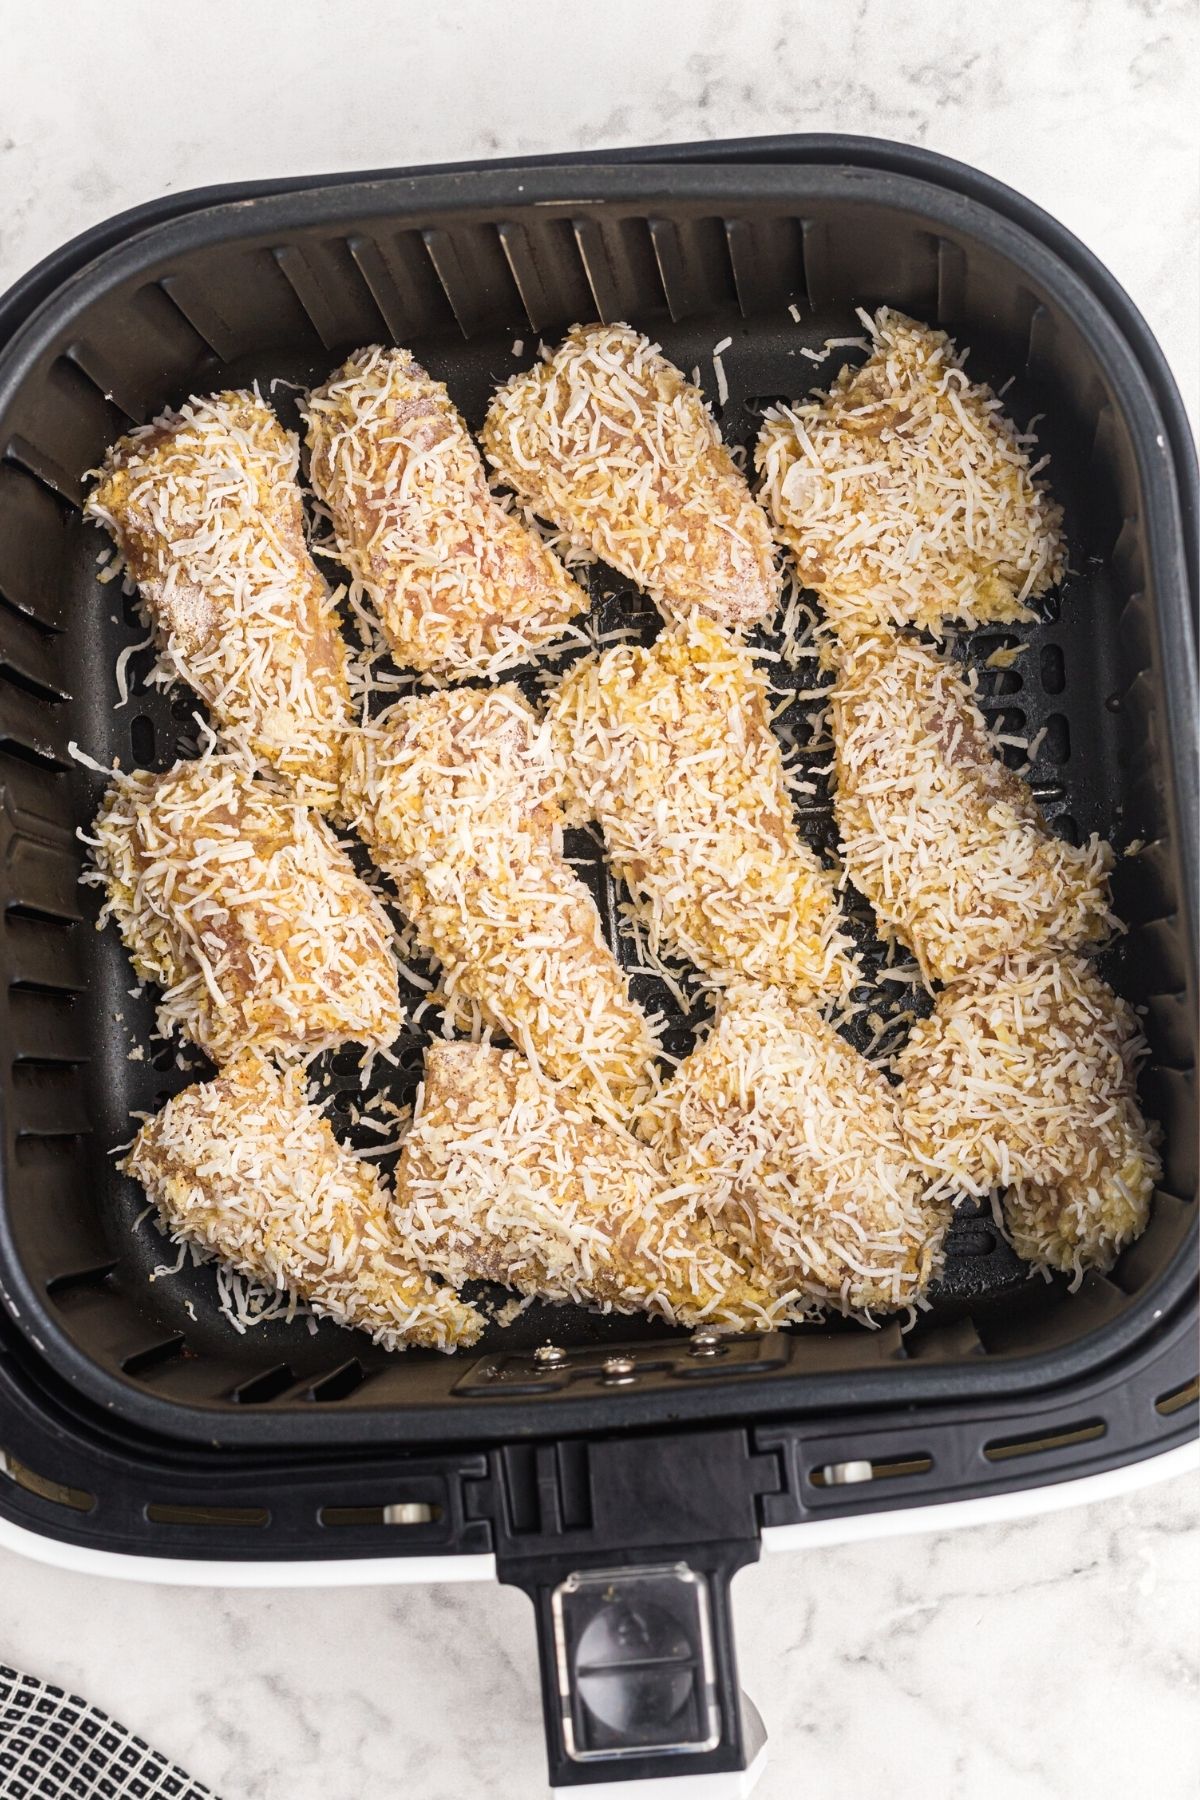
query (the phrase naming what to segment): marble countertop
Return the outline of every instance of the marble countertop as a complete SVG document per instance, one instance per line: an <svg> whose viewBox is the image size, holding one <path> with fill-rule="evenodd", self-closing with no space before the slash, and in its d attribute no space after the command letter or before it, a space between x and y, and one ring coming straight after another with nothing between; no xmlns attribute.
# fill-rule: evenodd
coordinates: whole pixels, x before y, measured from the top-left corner
<svg viewBox="0 0 1200 1800"><path fill-rule="evenodd" d="M1193 409L1200 365L1197 292L1196 23L1192 0L1009 0L994 9L943 0L754 0L612 0L592 9L528 0L412 6L355 0L293 0L285 7L215 0L191 9L127 0L99 9L43 0L7 11L0 81L0 287L85 225L163 191L238 179L527 152L802 130L834 130L899 137L975 163L1033 197L1077 232L1121 279L1158 333ZM829 1800L859 1794L879 1770L920 1770L927 1790L957 1800L1183 1799L1200 1784L1194 1717L1200 1492L1191 1477L1131 1497L1029 1521L778 1557L739 1576L735 1598L744 1683L768 1719L774 1749L761 1800L807 1791ZM0 1657L94 1699L231 1800L490 1800L543 1792L531 1613L520 1593L484 1586L276 1593L108 1584L0 1554Z"/></svg>

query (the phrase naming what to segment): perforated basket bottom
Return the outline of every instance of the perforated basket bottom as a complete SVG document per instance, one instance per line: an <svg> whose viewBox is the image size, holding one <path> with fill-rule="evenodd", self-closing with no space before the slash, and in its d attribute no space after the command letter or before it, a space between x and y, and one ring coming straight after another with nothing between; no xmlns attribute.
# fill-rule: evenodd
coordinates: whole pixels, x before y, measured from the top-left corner
<svg viewBox="0 0 1200 1800"><path fill-rule="evenodd" d="M1119 691L1109 635L1090 624L1110 603L1107 568L1090 547L1113 538L1069 429L1057 443L1052 418L1041 429L1072 533L1072 574L1034 627L965 635L958 651L978 672L981 703L995 730L1041 740L1031 782L1052 827L1075 842L1094 829L1122 842L1112 714L1104 702ZM98 760L161 768L196 749L195 698L144 687L151 651L138 652L129 663L130 701L114 712L113 666L120 650L143 635L134 601L96 583L91 561L102 540L80 531L79 598L94 626L70 645L79 739ZM93 1280L141 1286L159 1329L145 1359L125 1360L125 1372L143 1374L184 1352L230 1354L231 1328L219 1311L214 1269L188 1266L147 1286L156 1269L176 1262L134 1185L114 1175L107 1159L96 1172L112 1255L102 1268L64 1271L63 1296ZM730 394L719 414L726 441L750 452L764 406L830 379L844 350L817 369L799 350L858 330L855 319L839 313L794 322L789 318L687 327L652 326L670 356L712 388L711 345L724 334L735 340L722 357ZM154 1109L205 1066L195 1054L152 1043L152 1000L129 994L133 978L112 930L97 943L93 970L105 1002L94 1009L93 1107L99 1141L109 1147L127 1139L131 1112ZM922 1327L984 1308L1035 1305L1025 1269L997 1231L986 1208L970 1202L960 1209L950 1232L946 1265ZM333 1399L347 1358L369 1369L381 1355L366 1341L304 1319L257 1325L237 1347L238 1360L263 1367L243 1397L266 1400L302 1375L316 1379L333 1370ZM831 751L820 698L802 697L822 682L815 660L806 656L793 667L781 660L769 663L773 685L792 694L776 725L813 790L796 804L800 829L823 854L835 843L828 780ZM701 997L685 1012L656 974L643 972L618 910L622 894L608 873L594 833L569 833L568 851L596 897L608 934L642 1004L667 1016L666 1048L683 1055L707 1011ZM553 1338L564 1345L663 1337L660 1324L537 1305L506 1327L490 1326L483 1348L517 1349ZM417 343L418 352L477 427L494 383L518 366L509 340ZM213 367L196 386L217 387L257 380L288 425L297 425L296 389L326 375L334 357L315 362L282 356ZM595 632L626 629L648 641L659 627L656 613L612 572L598 565L587 574ZM439 1026L433 1011L394 1047L398 1067L375 1062L371 1088L403 1106L413 1100L428 1034ZM353 1130L347 1111L370 1101L358 1088L358 1053L350 1049L325 1059L315 1072L332 1101L332 1118L348 1140L369 1147L379 1138ZM883 956L866 903L851 890L845 908L869 972ZM1021 423L1037 410L1038 396L1019 380L1006 399ZM999 643L1029 645L1011 670L988 669L986 660ZM845 1032L862 1048L876 1032L865 1011ZM876 987L860 995L885 1014L898 990ZM974 376L1004 381L1012 370L986 367L977 351L970 364ZM532 698L540 691L536 671L519 678ZM79 778L93 804L102 784ZM820 1330L860 1330L836 1318ZM779 636L765 635L763 647L779 650ZM1023 760L1011 746L1002 752L1012 764ZM1111 972L1121 981L1119 949Z"/></svg>

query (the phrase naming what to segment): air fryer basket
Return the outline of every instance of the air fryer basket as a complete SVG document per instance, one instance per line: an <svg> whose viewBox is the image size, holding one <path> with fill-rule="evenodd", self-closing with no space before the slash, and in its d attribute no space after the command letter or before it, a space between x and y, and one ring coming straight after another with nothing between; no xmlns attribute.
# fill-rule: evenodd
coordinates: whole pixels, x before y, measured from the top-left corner
<svg viewBox="0 0 1200 1800"><path fill-rule="evenodd" d="M1191 624L1177 476L1161 409L1132 348L1084 281L1036 239L984 205L926 180L858 166L547 166L348 182L199 207L112 244L48 295L7 347L0 375L0 775L4 797L4 1204L0 1218L0 1285L19 1328L84 1394L160 1434L244 1444L464 1441L488 1437L1003 1394L1059 1383L1134 1343L1187 1288L1195 1187L1194 984L1189 779ZM130 1046L149 1043L152 1001L138 997L115 934L92 931L95 901L76 888L82 853L73 833L93 815L102 783L71 759L71 739L100 760L165 767L194 736L190 698L143 691L116 711L115 656L142 634L130 605L95 576L99 538L78 517L85 473L119 432L191 392L251 381L307 384L361 342L409 343L477 425L492 386L576 318L626 318L660 338L669 356L713 389L712 345L729 335L722 427L731 442L749 442L764 400L803 393L815 372L800 350L855 330L854 308L883 301L945 326L971 346L971 372L1002 383L1018 418L1035 415L1070 529L1072 574L1014 671L987 671L987 708L1030 737L1045 727L1033 780L1048 816L1068 836L1099 829L1128 851L1117 872L1117 906L1130 927L1106 960L1114 985L1142 1007L1153 1055L1142 1085L1146 1110L1164 1124L1166 1172L1148 1231L1108 1276L1090 1275L1078 1292L1028 1279L984 1216L961 1214L934 1307L909 1334L833 1324L740 1343L710 1362L690 1357L686 1338L647 1323L537 1308L470 1357L388 1356L330 1326L270 1323L238 1337L218 1311L211 1267L150 1281L155 1266L175 1260L107 1152L129 1134L129 1112L153 1107L187 1080L169 1050L131 1061ZM631 1344L638 1354L633 1384L606 1382L600 1357ZM537 1370L529 1351L548 1336L571 1353L560 1369ZM420 1041L400 1045L400 1094L419 1074ZM802 819L818 842L830 831L824 805ZM345 1057L327 1071L334 1090L355 1085ZM997 635L970 640L965 652L981 666ZM611 914L613 891L597 870L597 896ZM272 390L289 423L294 388ZM598 596L621 585L599 570Z"/></svg>

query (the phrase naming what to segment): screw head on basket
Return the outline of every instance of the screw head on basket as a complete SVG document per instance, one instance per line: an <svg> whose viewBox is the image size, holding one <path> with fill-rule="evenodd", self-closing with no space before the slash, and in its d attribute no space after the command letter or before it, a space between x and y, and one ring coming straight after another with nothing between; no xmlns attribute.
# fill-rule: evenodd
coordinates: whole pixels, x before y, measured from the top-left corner
<svg viewBox="0 0 1200 1800"><path fill-rule="evenodd" d="M721 1354L722 1346L720 1335L713 1330L698 1330L693 1335L688 1348L689 1355L696 1357L713 1357Z"/></svg>
<svg viewBox="0 0 1200 1800"><path fill-rule="evenodd" d="M537 1346L533 1353L533 1359L536 1364L542 1367L556 1367L564 1363L567 1359L567 1352L562 1348L550 1343Z"/></svg>
<svg viewBox="0 0 1200 1800"><path fill-rule="evenodd" d="M635 1380L636 1370L635 1360L629 1356L616 1355L606 1358L602 1365L602 1377L606 1385L627 1385Z"/></svg>

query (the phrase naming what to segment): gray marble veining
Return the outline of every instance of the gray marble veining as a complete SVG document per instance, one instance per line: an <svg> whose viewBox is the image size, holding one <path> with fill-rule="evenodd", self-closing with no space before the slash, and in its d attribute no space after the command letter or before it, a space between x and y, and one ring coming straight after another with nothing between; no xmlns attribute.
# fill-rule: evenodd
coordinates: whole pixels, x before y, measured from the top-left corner
<svg viewBox="0 0 1200 1800"><path fill-rule="evenodd" d="M1011 1524L787 1554L744 1571L733 1590L743 1681L769 1723L773 1753L761 1800L791 1800L801 1790L828 1800L856 1800L881 1772L921 1770L922 1791L960 1800L1189 1800L1200 1780L1195 1714L1199 1671L1200 1485L1192 1476L1122 1499ZM532 1616L524 1595L492 1586L224 1592L117 1584L39 1567L0 1552L0 1660L15 1660L105 1706L230 1800L532 1800L544 1791Z"/></svg>

